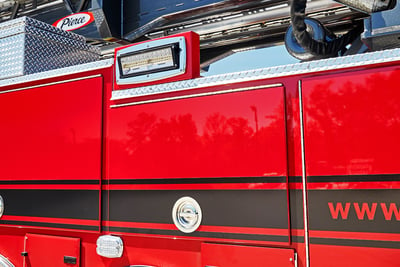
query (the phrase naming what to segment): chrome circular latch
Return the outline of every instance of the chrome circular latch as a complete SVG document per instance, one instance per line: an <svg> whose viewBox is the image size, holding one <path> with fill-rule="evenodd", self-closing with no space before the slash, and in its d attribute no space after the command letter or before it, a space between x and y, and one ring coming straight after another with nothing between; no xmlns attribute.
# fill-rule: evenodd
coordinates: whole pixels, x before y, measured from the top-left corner
<svg viewBox="0 0 400 267"><path fill-rule="evenodd" d="M0 194L0 218L1 218L4 212L4 201L2 197L1 196Z"/></svg>
<svg viewBox="0 0 400 267"><path fill-rule="evenodd" d="M190 197L183 197L175 202L172 212L172 216L175 226L181 231L185 233L191 233L197 230L201 223L202 217L202 212L200 206L197 201Z"/></svg>

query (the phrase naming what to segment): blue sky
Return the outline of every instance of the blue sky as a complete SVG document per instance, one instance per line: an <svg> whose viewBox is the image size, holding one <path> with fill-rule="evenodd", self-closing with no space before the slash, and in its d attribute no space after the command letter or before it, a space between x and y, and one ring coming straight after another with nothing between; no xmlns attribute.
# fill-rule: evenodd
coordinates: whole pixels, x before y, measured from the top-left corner
<svg viewBox="0 0 400 267"><path fill-rule="evenodd" d="M236 53L228 57L214 63L210 67L208 72L202 73L202 76L208 76L225 73L247 70L253 69L264 68L273 66L289 64L298 62L299 61L290 55L289 55L284 46L274 46L274 47L252 50Z"/></svg>

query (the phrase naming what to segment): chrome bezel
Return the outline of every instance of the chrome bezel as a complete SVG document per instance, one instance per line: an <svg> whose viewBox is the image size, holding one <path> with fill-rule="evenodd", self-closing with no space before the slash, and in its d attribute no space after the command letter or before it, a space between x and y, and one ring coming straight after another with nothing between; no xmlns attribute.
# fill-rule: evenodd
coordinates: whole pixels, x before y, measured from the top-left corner
<svg viewBox="0 0 400 267"><path fill-rule="evenodd" d="M117 85L125 85L142 83L149 82L172 77L185 73L186 69L186 42L184 37L171 37L173 38L160 39L131 46L117 51L116 56L115 77ZM145 52L151 50L156 50L159 48L163 48L177 44L180 50L177 61L179 65L171 69L168 69L164 71L160 71L145 73L144 74L130 77L124 77L121 72L120 60L119 59L133 53L137 54L141 52L141 51Z"/></svg>

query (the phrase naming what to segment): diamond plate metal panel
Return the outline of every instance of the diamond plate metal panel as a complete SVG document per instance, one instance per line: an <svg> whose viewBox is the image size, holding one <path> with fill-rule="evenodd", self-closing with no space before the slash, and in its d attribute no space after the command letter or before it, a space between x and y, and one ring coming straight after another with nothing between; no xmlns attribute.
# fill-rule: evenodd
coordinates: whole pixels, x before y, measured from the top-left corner
<svg viewBox="0 0 400 267"><path fill-rule="evenodd" d="M46 31L71 39L84 43L86 41L84 37L80 35L70 32L64 31L58 28L46 23L27 17L22 17L16 19L7 21L0 24L0 39L1 37L11 35L6 31L12 31L16 28L28 26L31 26L38 29Z"/></svg>
<svg viewBox="0 0 400 267"><path fill-rule="evenodd" d="M100 56L100 52L98 48L86 44L84 37L72 33L66 32L52 26L26 17L6 22L0 24L0 79L2 79L36 73L90 62L98 60Z"/></svg>
<svg viewBox="0 0 400 267"><path fill-rule="evenodd" d="M396 61L400 61L400 49L393 49L349 56L319 60L307 62L273 67L218 75L189 80L148 86L122 90L114 90L112 93L112 100L116 100L149 95L193 89L241 82L255 80L293 75L345 68Z"/></svg>

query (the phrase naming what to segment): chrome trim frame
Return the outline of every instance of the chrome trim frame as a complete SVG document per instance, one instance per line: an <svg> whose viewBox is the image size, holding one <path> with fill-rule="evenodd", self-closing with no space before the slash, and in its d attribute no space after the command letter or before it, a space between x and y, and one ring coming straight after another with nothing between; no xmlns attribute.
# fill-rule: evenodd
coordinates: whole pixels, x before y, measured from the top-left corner
<svg viewBox="0 0 400 267"><path fill-rule="evenodd" d="M306 267L310 267L309 239L308 216L308 201L306 184L306 164L305 153L304 130L304 123L303 110L302 87L302 82L300 79L298 83L299 101L299 109L300 123L301 145L302 168L302 186L303 208L304 231L306 259Z"/></svg>
<svg viewBox="0 0 400 267"><path fill-rule="evenodd" d="M176 76L185 73L186 69L186 55L187 51L185 37L171 37L173 38L160 39L131 46L117 51L116 57L117 59L115 70L115 80L118 85L122 85L140 83L149 82ZM179 64L178 68L170 70L152 73L148 73L136 76L130 77L121 78L120 67L120 63L118 59L128 55L132 53L139 53L142 49L144 53L150 49L155 49L168 45L174 44L178 42L180 51L178 57L179 55Z"/></svg>
<svg viewBox="0 0 400 267"><path fill-rule="evenodd" d="M260 69L218 75L206 77L183 81L168 83L154 85L113 91L111 100L118 100L136 97L187 90L228 84L256 80L309 73L354 67L387 62L400 61L400 49L393 49L349 56L319 60L301 63L292 64Z"/></svg>
<svg viewBox="0 0 400 267"><path fill-rule="evenodd" d="M274 84L258 86L247 87L234 89L223 90L219 91L186 95L173 97L168 97L156 99L143 101L139 101L121 104L112 105L109 107L114 108L129 106L144 104L154 103L166 101L184 99L198 97L216 95L230 93L246 91L271 88L282 86L284 85L280 83L276 83L278 84Z"/></svg>

